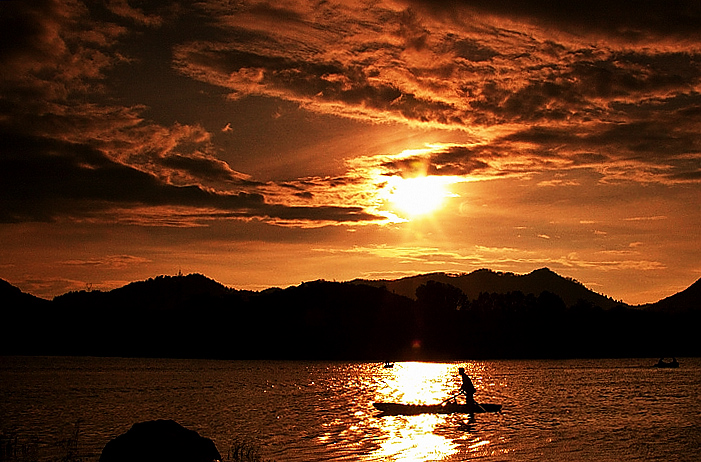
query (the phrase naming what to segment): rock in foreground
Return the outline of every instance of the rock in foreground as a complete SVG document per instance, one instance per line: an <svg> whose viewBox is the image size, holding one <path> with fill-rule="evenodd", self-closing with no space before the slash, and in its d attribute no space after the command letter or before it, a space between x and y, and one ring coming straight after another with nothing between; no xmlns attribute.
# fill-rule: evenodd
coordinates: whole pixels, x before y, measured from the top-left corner
<svg viewBox="0 0 701 462"><path fill-rule="evenodd" d="M213 462L221 460L221 456L212 440L200 436L197 432L185 428L171 420L158 420L134 424L130 430L108 442L103 449L99 462Z"/></svg>

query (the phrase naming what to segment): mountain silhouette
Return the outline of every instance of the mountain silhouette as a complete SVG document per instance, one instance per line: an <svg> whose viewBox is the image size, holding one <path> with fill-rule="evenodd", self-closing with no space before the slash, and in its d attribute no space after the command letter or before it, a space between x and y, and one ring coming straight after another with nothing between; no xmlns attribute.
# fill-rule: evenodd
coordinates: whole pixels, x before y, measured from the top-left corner
<svg viewBox="0 0 701 462"><path fill-rule="evenodd" d="M146 308L159 311L165 311L184 308L195 304L201 305L205 302L212 303L235 293L238 291L226 287L220 283L200 274L191 274L184 276L160 276L143 281L132 282L124 286L107 292L99 291L86 291L70 292L54 298L55 304L62 306L73 306L99 302L104 309L110 306L115 306L121 309L131 309Z"/></svg>
<svg viewBox="0 0 701 462"><path fill-rule="evenodd" d="M676 314L687 312L697 313L701 313L701 279L699 279L688 288L680 292L665 298L657 302L643 306L642 308L653 311L664 312Z"/></svg>
<svg viewBox="0 0 701 462"><path fill-rule="evenodd" d="M2 300L4 306L8 308L18 305L29 306L40 306L48 304L48 300L42 299L33 295L25 293L5 280L0 279L0 300Z"/></svg>
<svg viewBox="0 0 701 462"><path fill-rule="evenodd" d="M695 356L701 354L697 333L701 323L701 280L682 292L645 307L631 307L590 291L579 283L544 268L525 275L481 270L458 276L436 273L389 281L353 281L345 282L313 281L286 288L271 288L260 292L231 289L201 274L160 276L107 291L73 291L46 301L25 293L4 281L0 281L0 315L3 319L0 354L29 354L248 359L437 360L473 358L526 358Z"/></svg>
<svg viewBox="0 0 701 462"><path fill-rule="evenodd" d="M377 286L386 286L388 290L411 298L415 298L415 293L417 288L429 281L434 281L451 285L460 289L471 299L475 299L482 293L498 293L519 292L538 295L545 291L551 292L559 296L567 306L572 306L581 301L606 309L613 308L623 303L591 291L582 284L572 279L563 277L547 268L542 268L524 275L505 272L497 272L487 269L482 269L466 274L455 275L446 273L432 273L392 280L366 280L358 279L353 282Z"/></svg>
<svg viewBox="0 0 701 462"><path fill-rule="evenodd" d="M23 292L5 280L0 279L0 327L0 354L41 354L48 351L33 343L32 339L45 338L46 332L46 327L43 321L47 319L51 308L51 301L39 298Z"/></svg>

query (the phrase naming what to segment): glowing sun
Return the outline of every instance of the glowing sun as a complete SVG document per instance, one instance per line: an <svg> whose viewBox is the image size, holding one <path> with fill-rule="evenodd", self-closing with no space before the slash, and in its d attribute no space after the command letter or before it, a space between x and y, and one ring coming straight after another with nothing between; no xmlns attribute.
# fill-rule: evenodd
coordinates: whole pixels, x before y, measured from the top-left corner
<svg viewBox="0 0 701 462"><path fill-rule="evenodd" d="M405 179L398 177L392 177L388 184L388 200L402 213L412 216L418 216L431 213L439 209L443 205L445 198L455 196L445 188L450 181L446 178L438 176L423 176Z"/></svg>

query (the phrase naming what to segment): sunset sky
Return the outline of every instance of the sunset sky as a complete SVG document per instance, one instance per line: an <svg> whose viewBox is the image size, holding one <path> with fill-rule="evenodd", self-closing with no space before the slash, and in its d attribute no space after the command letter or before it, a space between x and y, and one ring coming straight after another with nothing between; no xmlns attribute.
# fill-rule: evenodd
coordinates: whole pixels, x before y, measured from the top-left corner
<svg viewBox="0 0 701 462"><path fill-rule="evenodd" d="M651 303L688 287L701 276L701 9L699 1L437 1L405 0L255 1L251 0L153 1L0 1L0 278L45 299L71 290L108 289L163 274L200 272L230 287L255 290L319 279L396 278L426 272L469 272L481 268L522 273L546 266L596 291L631 304Z"/></svg>

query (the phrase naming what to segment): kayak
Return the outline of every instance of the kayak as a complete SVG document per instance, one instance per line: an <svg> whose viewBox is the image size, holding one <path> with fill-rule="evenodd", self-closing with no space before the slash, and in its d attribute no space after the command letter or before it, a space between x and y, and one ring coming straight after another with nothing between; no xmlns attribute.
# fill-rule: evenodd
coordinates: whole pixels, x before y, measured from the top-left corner
<svg viewBox="0 0 701 462"><path fill-rule="evenodd" d="M669 363L663 362L661 362L654 365L653 366L653 367L662 368L678 368L679 366L679 364L674 362Z"/></svg>
<svg viewBox="0 0 701 462"><path fill-rule="evenodd" d="M441 414L464 413L468 414L490 412L500 412L502 408L502 404L458 404L449 402L441 404L435 404L431 405L425 404L416 404L384 403L376 402L372 405L386 415L413 415L427 413Z"/></svg>

